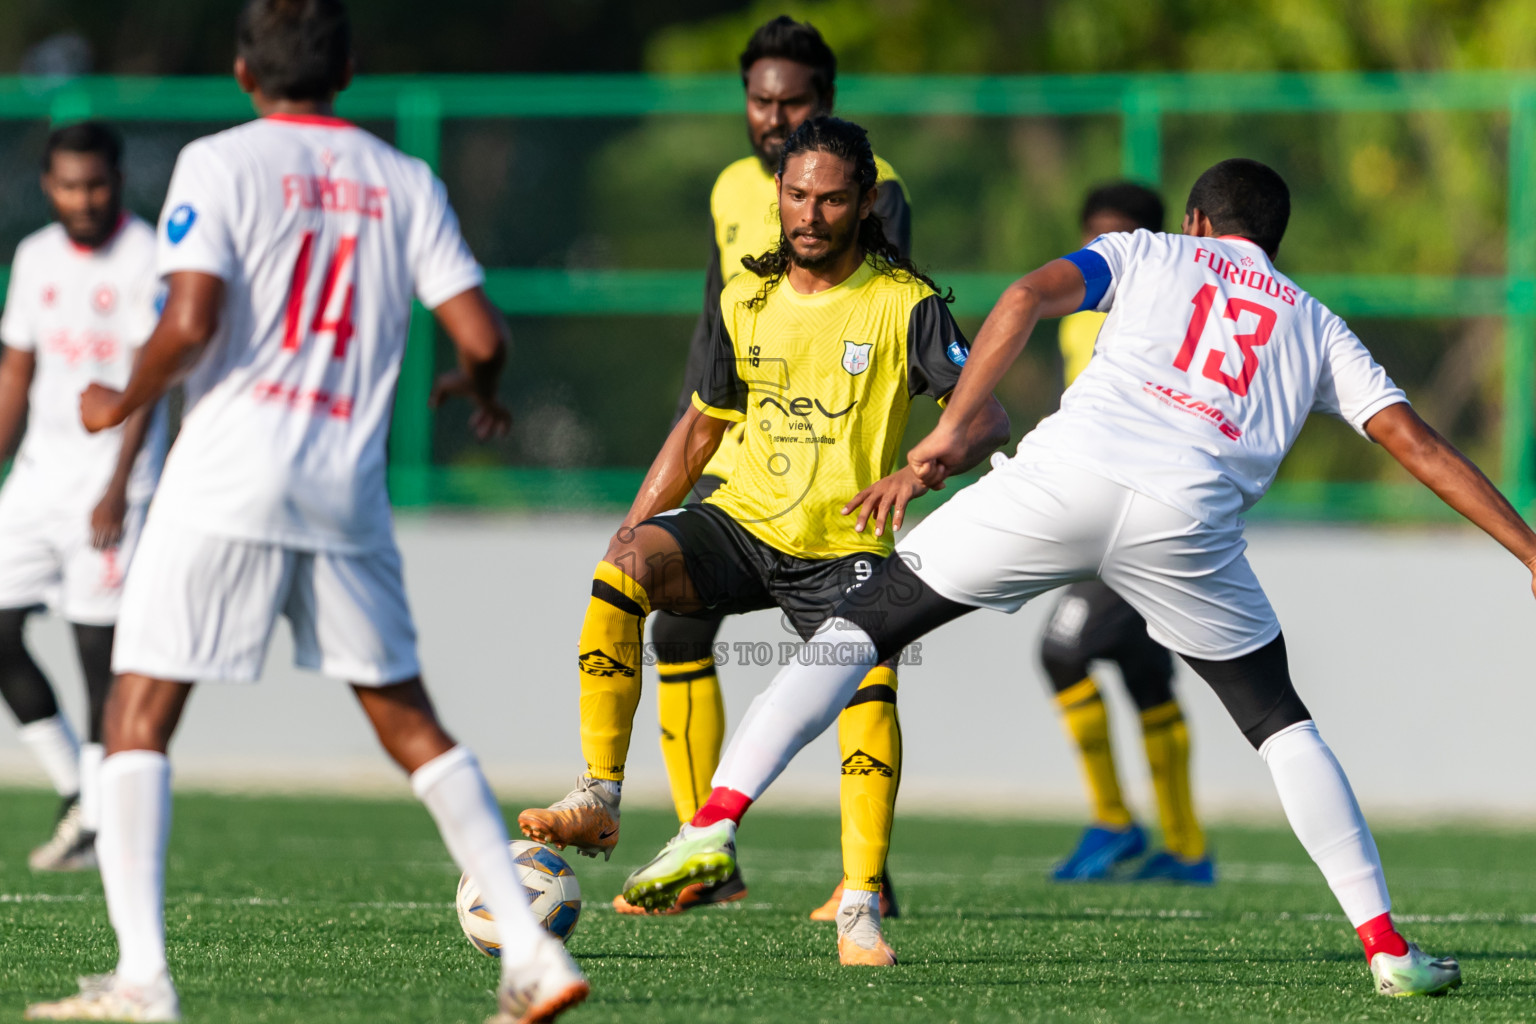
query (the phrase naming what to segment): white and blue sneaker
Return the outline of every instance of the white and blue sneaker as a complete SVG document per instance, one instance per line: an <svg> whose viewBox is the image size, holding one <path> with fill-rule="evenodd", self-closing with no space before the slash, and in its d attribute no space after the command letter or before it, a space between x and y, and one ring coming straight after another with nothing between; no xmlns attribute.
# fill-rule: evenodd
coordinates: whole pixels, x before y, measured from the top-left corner
<svg viewBox="0 0 1536 1024"><path fill-rule="evenodd" d="M1378 995L1398 997L1443 995L1462 984L1462 977L1458 961L1452 957L1433 957L1423 952L1414 943L1408 943L1407 952L1399 957L1380 951L1371 958L1370 969Z"/></svg>
<svg viewBox="0 0 1536 1024"><path fill-rule="evenodd" d="M1085 830L1073 852L1053 870L1051 877L1057 881L1089 881L1110 879L1115 865L1141 855L1147 847L1146 832L1138 825L1133 823L1123 829L1114 829L1099 825L1091 826Z"/></svg>

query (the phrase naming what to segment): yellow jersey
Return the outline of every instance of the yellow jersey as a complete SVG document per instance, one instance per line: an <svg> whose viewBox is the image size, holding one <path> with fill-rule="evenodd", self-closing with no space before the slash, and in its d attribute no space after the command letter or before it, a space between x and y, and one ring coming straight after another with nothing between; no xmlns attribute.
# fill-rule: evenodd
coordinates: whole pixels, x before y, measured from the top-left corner
<svg viewBox="0 0 1536 1024"><path fill-rule="evenodd" d="M1059 344L1064 362L1064 384L1069 386L1088 364L1094 352L1097 336L1108 314L1087 309L1062 318L1059 323Z"/></svg>
<svg viewBox="0 0 1536 1024"><path fill-rule="evenodd" d="M706 286L706 314L718 301L721 288L745 270L740 260L745 256L759 256L777 246L781 236L774 177L755 156L750 156L731 163L722 171L711 190L710 203L715 251ZM874 208L886 226L887 235L904 256L909 253L910 215L901 178L889 163L876 155L877 183L882 186ZM724 479L729 479L741 442L741 431L732 429L703 473ZM705 351L707 346L706 319L702 317L691 350ZM697 388L699 359L691 358L685 399Z"/></svg>
<svg viewBox="0 0 1536 1024"><path fill-rule="evenodd" d="M704 414L744 424L734 471L706 501L715 504L756 537L782 553L805 559L826 559L861 553L889 554L895 541L890 531L877 538L872 527L856 533L855 518L840 511L854 495L893 470L914 396L944 398L957 383L970 347L941 299L930 287L905 273L883 273L866 262L841 285L804 296L782 278L755 309L748 306L765 282L755 274L740 274L724 287L712 329L712 353L693 403Z"/></svg>

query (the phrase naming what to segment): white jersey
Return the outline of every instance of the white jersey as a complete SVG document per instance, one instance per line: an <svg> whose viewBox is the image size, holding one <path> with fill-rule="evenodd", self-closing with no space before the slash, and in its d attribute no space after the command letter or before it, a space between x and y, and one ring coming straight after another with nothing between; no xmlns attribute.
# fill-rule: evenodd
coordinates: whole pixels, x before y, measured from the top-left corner
<svg viewBox="0 0 1536 1024"><path fill-rule="evenodd" d="M1063 395L1060 411L1043 420L1017 447L1023 462L1070 461L1207 523L1225 522L1251 507L1266 492L1311 410L1335 413L1364 434L1364 424L1381 409L1407 400L1344 321L1277 271L1259 245L1238 237L1207 238L1140 231L1103 235L1071 259L1083 268L1092 307L1108 314L1089 365Z"/></svg>
<svg viewBox="0 0 1536 1024"><path fill-rule="evenodd" d="M118 389L127 384L137 349L146 341L157 320L154 230L140 218L124 213L112 238L95 250L74 244L61 225L54 223L28 236L17 247L0 324L0 342L13 349L34 352L35 370L29 392L26 430L8 486L23 489L29 507L88 513L99 502L118 465L122 448L122 428L87 434L80 421L79 395L93 382ZM166 443L164 406L156 408L129 480L129 502L148 501L159 476Z"/></svg>
<svg viewBox="0 0 1536 1024"><path fill-rule="evenodd" d="M222 278L226 292L216 335L186 382L187 411L152 513L210 534L315 551L362 552L394 544L386 486L386 438L414 293L429 309L481 283L484 275L464 242L444 188L426 165L343 120L327 117L277 115L195 141L182 150L172 177L159 228L158 273L199 272Z"/></svg>

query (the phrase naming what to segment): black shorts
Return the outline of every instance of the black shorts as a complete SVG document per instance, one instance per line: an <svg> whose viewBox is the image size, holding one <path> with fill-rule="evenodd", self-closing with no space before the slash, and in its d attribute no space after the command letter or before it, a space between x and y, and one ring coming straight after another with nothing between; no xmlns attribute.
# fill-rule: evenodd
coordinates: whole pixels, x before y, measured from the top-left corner
<svg viewBox="0 0 1536 1024"><path fill-rule="evenodd" d="M1043 642L1047 646L1089 658L1110 657L1109 653L1147 638L1147 623L1132 606L1101 581L1094 579L1072 584L1064 588L1047 626Z"/></svg>
<svg viewBox="0 0 1536 1024"><path fill-rule="evenodd" d="M801 559L781 552L751 534L718 507L705 503L694 503L649 519L642 523L666 529L678 542L688 574L708 611L699 614L711 617L776 608L783 610L787 623L803 640L809 640L833 612L851 587L869 578L885 557L877 554L858 554L822 560Z"/></svg>

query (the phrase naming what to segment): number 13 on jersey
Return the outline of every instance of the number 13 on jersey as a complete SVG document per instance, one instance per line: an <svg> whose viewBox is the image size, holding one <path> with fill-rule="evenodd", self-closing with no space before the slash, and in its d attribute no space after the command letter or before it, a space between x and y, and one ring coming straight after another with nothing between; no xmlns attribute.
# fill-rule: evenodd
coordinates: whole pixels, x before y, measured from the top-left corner
<svg viewBox="0 0 1536 1024"><path fill-rule="evenodd" d="M1224 345L1209 352L1202 368L1203 375L1208 379L1222 384L1239 397L1246 396L1259 367L1259 358L1254 350L1267 344L1278 319L1275 309L1244 298L1234 297L1229 299L1221 317L1236 324L1245 312L1258 316L1258 323L1251 332L1234 335L1233 340L1238 345L1242 362L1237 376L1228 375L1223 368L1227 353ZM1188 371L1205 330L1217 295L1217 285L1205 284L1191 301L1195 308L1182 345L1173 363L1174 367L1182 371Z"/></svg>
<svg viewBox="0 0 1536 1024"><path fill-rule="evenodd" d="M305 232L293 269L286 304L283 351L297 351L303 343L305 335L330 333L334 337L332 355L336 359L344 358L354 331L352 315L353 310L357 235L342 236L327 263L314 313L305 332L301 327L313 256L315 232Z"/></svg>

